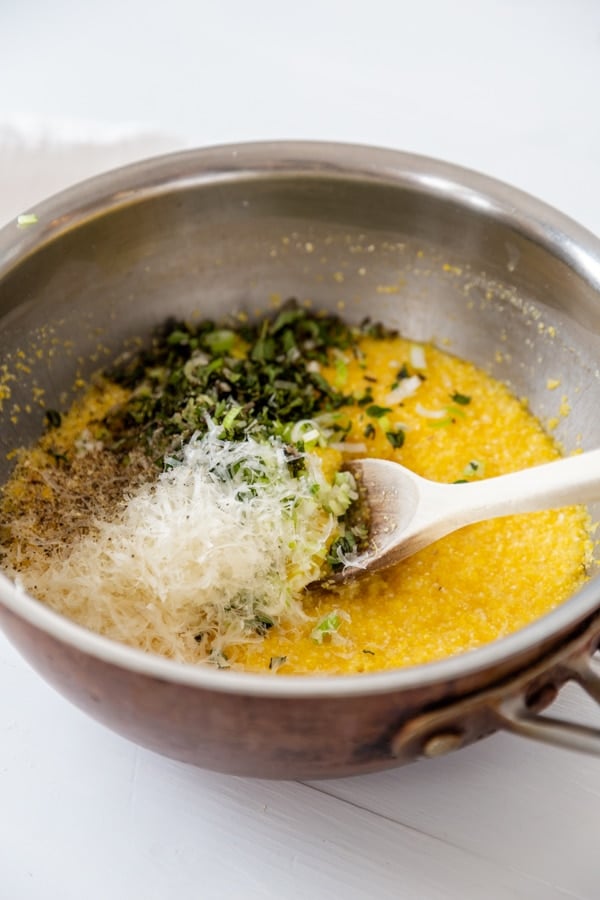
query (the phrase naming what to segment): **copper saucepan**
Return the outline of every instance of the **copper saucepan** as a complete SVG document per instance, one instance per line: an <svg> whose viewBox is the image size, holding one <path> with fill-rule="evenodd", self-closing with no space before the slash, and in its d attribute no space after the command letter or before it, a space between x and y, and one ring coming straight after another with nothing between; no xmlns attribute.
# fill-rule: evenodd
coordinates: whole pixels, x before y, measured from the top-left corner
<svg viewBox="0 0 600 900"><path fill-rule="evenodd" d="M39 205L29 227L6 226L0 236L0 482L9 476L8 450L34 440L42 428L42 407L65 406L77 378L84 378L167 316L222 316L231 310L262 311L274 297L294 296L357 321L369 314L417 340L432 340L481 365L530 400L532 410L544 419L552 414L557 392L547 392L546 380L559 376L573 411L561 420L556 435L566 449L600 447L600 242L570 220L527 195L475 173L429 159L375 148L313 143L270 143L220 147L171 155L133 165L86 182ZM541 715L565 681L575 679L600 702L600 664L594 655L600 638L600 582L595 578L561 607L518 632L472 652L432 664L376 674L336 677L272 677L181 665L111 642L57 615L0 577L0 622L11 640L50 683L93 716L140 744L179 759L224 772L265 777L328 777L371 771L456 749L501 728L544 741L600 754L600 731Z"/></svg>

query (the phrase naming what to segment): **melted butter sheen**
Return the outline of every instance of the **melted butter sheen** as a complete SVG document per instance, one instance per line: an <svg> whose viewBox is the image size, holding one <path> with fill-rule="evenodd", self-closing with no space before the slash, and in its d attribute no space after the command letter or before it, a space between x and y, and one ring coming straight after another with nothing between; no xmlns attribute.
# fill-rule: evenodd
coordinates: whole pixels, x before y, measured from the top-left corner
<svg viewBox="0 0 600 900"><path fill-rule="evenodd" d="M582 584L591 548L588 513L581 506L506 518L475 524L447 537L390 570L364 577L318 599L307 598L307 612L319 618L340 609L347 613L335 634L318 644L312 637L314 620L297 630L272 629L259 641L229 649L232 664L263 673L275 659L279 674L348 674L422 664L467 651L518 630L566 600ZM386 402L396 375L411 354L411 344L400 338L382 340L364 339L359 344L365 356L360 363L348 355L340 390L362 393L370 386L374 404L393 407L383 420L368 415L368 406L346 409L353 424L347 441L366 445L368 455L394 459L425 477L446 483L464 478L476 461L480 476L490 477L549 461L561 454L524 403L513 397L505 387L474 366L431 347L425 347L426 366L420 388L400 405ZM406 436L402 447L394 449L384 431L401 424ZM340 379L340 366L323 372L331 380ZM458 393L471 402L460 404L451 398ZM423 415L423 411L445 413L438 419ZM375 435L365 436L368 425L375 427Z"/></svg>

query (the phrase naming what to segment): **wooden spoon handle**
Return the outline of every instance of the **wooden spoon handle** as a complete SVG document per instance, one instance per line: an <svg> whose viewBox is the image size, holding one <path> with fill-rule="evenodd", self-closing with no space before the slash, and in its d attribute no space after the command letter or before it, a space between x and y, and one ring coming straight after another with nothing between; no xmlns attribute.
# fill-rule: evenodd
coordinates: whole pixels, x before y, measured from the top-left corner
<svg viewBox="0 0 600 900"><path fill-rule="evenodd" d="M460 493L453 494L452 504L459 504L460 509L454 508L464 524L505 515L529 512L577 504L586 504L600 499L600 449L497 477L458 486L447 486L453 490L460 487Z"/></svg>

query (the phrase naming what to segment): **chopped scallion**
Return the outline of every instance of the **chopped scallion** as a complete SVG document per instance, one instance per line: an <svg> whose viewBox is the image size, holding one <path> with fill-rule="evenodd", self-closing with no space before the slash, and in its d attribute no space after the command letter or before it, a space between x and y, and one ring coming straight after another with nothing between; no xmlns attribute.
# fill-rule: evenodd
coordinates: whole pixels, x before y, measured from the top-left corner
<svg viewBox="0 0 600 900"><path fill-rule="evenodd" d="M22 214L18 216L17 221L17 226L20 228L25 228L38 223L38 215L31 213L29 214Z"/></svg>
<svg viewBox="0 0 600 900"><path fill-rule="evenodd" d="M340 615L336 612L332 612L321 619L312 631L311 637L315 643L322 644L324 640L329 637L339 629L341 622Z"/></svg>

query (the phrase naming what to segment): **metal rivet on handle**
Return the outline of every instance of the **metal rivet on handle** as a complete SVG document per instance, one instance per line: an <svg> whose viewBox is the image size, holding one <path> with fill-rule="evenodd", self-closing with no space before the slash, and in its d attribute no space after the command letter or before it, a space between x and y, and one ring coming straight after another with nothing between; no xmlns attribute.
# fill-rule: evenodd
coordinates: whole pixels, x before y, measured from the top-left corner
<svg viewBox="0 0 600 900"><path fill-rule="evenodd" d="M456 732L442 732L432 736L425 741L422 750L423 755L429 758L440 756L453 751L461 747L463 742L463 736Z"/></svg>

